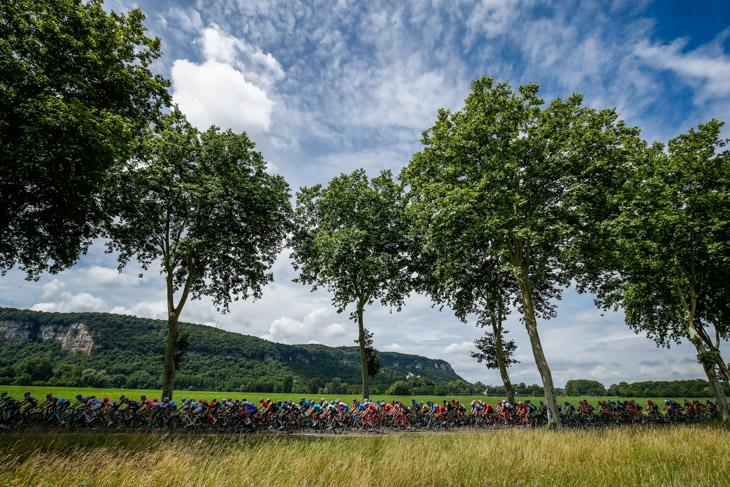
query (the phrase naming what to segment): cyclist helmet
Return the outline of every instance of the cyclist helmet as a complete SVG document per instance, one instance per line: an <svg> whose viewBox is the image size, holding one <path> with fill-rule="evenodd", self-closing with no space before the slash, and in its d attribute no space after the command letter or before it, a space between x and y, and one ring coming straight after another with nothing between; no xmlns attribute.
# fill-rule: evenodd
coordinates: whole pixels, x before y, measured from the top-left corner
<svg viewBox="0 0 730 487"><path fill-rule="evenodd" d="M76 397L77 400L80 400L83 396L81 394L77 394Z"/></svg>
<svg viewBox="0 0 730 487"><path fill-rule="evenodd" d="M50 399L52 396L53 395L49 393L47 394L46 395L46 399Z"/></svg>
<svg viewBox="0 0 730 487"><path fill-rule="evenodd" d="M7 392L4 392L0 393L0 398L5 398L8 394Z"/></svg>
<svg viewBox="0 0 730 487"><path fill-rule="evenodd" d="M265 402L264 401L264 398L260 398L259 401L261 403Z"/></svg>
<svg viewBox="0 0 730 487"><path fill-rule="evenodd" d="M124 398L125 399L126 396L124 395L120 395L119 399L121 402Z"/></svg>
<svg viewBox="0 0 730 487"><path fill-rule="evenodd" d="M26 397L30 395L30 392L25 392L24 395Z"/></svg>
<svg viewBox="0 0 730 487"><path fill-rule="evenodd" d="M181 399L182 402L185 402L187 399L184 395Z"/></svg>
<svg viewBox="0 0 730 487"><path fill-rule="evenodd" d="M52 403L53 402L57 402L58 401L58 397L55 397L55 396L51 398Z"/></svg>
<svg viewBox="0 0 730 487"><path fill-rule="evenodd" d="M109 400L109 397L105 397L102 399L106 402L110 401Z"/></svg>

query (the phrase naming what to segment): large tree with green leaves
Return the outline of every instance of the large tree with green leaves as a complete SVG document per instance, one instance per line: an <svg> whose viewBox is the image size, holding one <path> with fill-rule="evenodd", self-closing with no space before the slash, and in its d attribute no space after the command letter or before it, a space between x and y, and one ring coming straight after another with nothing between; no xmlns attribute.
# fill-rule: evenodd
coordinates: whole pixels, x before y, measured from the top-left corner
<svg viewBox="0 0 730 487"><path fill-rule="evenodd" d="M365 307L378 299L384 306L401 307L410 289L410 276L408 264L408 222L405 212L403 187L393 180L389 170L370 180L364 170L360 169L349 175L344 174L332 179L326 188L319 185L302 189L297 194L297 204L295 212L295 230L290 240L292 262L300 276L294 281L311 286L314 291L321 286L333 294L332 301L338 312L343 312L350 304L356 307L350 316L358 325L358 341L362 365L363 397L369 398L369 382L367 340L363 317Z"/></svg>
<svg viewBox="0 0 730 487"><path fill-rule="evenodd" d="M100 224L108 217L100 203L110 175L127 161L138 139L150 123L159 117L161 107L169 103L168 81L150 71L150 64L161 55L159 39L147 37L142 11L136 9L124 15L104 11L101 0L7 0L0 3L0 169L0 271L4 272L18 264L31 279L48 269L55 272L72 265L87 248L92 238L100 233Z"/></svg>
<svg viewBox="0 0 730 487"><path fill-rule="evenodd" d="M428 294L436 304L450 307L461 321L466 322L472 314L478 316L477 327L491 326L493 347L487 367L498 369L507 393L508 401L514 403L514 392L507 370L509 364L506 358L508 350L502 340L504 333L503 324L510 311L510 298L517 290L515 278L501 267L500 258L490 253L479 236L474 233L481 231L478 222L471 222L471 218L479 219L481 215L452 212L441 212L434 214L424 212L420 205L409 206L409 215L412 220L412 235L419 244L412 247L415 252L411 259L412 270L419 277L415 280L417 289ZM493 358L494 366L490 366ZM485 358L481 356L480 362Z"/></svg>
<svg viewBox="0 0 730 487"><path fill-rule="evenodd" d="M721 340L730 337L730 218L730 151L721 149L726 143L719 137L722 123L713 120L671 140L666 147L659 143L636 150L625 184L614 195L613 215L602 223L600 233L610 239L599 262L585 261L590 264L582 277L584 285L597 293L597 303L603 307L620 306L624 309L627 325L638 332L644 332L662 346L688 339L695 347L716 399L721 416L728 420L728 403L718 379L730 380L730 372L720 353Z"/></svg>
<svg viewBox="0 0 730 487"><path fill-rule="evenodd" d="M226 312L232 300L260 297L264 285L274 279L269 269L282 247L286 234L291 228L291 212L289 186L281 176L267 174L265 161L245 133L238 134L213 127L201 133L189 124L178 111L173 111L147 136L138 163L116 176L114 191L108 202L111 213L119 216L109 226L109 251L119 251L120 269L134 256L145 269L158 260L166 282L168 317L168 335L164 366L163 395L172 397L179 337L178 320L187 300L210 296L219 308Z"/></svg>
<svg viewBox="0 0 730 487"><path fill-rule="evenodd" d="M552 299L559 298L563 288L569 284L572 273L567 250L576 231L576 216L581 214L580 208L591 198L594 179L604 173L603 165L608 165L613 158L622 157L622 139L636 135L635 129L626 129L612 110L597 111L581 107L581 96L575 95L565 100L557 99L544 109L536 85L520 86L516 93L509 85L485 77L474 81L464 108L454 113L441 109L435 125L423 133L424 150L414 155L402 177L411 186L413 208L427 227L426 238L439 234L445 221L452 226L459 223L463 231L458 242L465 250L478 249L490 258L497 260L497 269L512 276L516 283L516 297L531 342L533 354L544 385L550 426L559 425L559 418L552 376L539 338L537 318L549 319L557 314Z"/></svg>

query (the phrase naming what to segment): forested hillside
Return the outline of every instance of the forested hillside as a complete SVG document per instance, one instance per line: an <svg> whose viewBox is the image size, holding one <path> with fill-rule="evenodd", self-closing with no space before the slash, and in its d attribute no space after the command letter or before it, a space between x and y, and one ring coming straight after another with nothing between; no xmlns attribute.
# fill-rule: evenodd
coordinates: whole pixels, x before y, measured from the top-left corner
<svg viewBox="0 0 730 487"><path fill-rule="evenodd" d="M0 308L0 384L154 388L161 387L161 371L167 328L167 322L105 313L50 313ZM247 391L357 393L360 381L360 359L357 347L330 347L322 345L285 345L202 325L181 323L181 333L187 335L190 345L175 380L176 389ZM371 380L373 392L382 393L395 381L404 379L410 374L421 377L418 382L424 393L470 392L471 386L463 381L446 361L429 359L421 356L389 352L377 352L382 365L381 373Z"/></svg>

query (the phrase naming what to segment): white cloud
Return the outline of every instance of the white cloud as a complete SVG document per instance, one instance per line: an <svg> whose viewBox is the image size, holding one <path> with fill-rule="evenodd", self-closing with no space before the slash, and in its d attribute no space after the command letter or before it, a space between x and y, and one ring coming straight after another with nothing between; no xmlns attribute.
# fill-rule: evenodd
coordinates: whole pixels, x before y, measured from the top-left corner
<svg viewBox="0 0 730 487"><path fill-rule="evenodd" d="M683 52L688 39L678 39L666 45L652 45L648 41L644 41L635 48L634 53L648 64L661 69L667 69L675 72L692 83L698 82L703 83L698 94L703 101L708 98L725 96L730 94L730 57L722 53L721 42L716 41L708 46L702 46L693 51ZM720 41L726 38L730 33L730 27L719 36Z"/></svg>
<svg viewBox="0 0 730 487"><path fill-rule="evenodd" d="M393 352L404 352L405 348L402 346L396 343L392 343L392 344L382 347L383 352L384 351Z"/></svg>
<svg viewBox="0 0 730 487"><path fill-rule="evenodd" d="M283 316L273 321L270 326L267 333L261 338L282 343L306 343L320 339L324 339L328 344L346 335L347 331L343 325L338 323L325 323L326 318L332 314L332 308L316 308L306 315L301 321Z"/></svg>
<svg viewBox="0 0 730 487"><path fill-rule="evenodd" d="M53 281L44 285L43 290L42 299L48 300L34 304L31 309L35 311L60 312L66 312L75 311L79 312L88 311L102 311L106 309L106 304L102 298L95 297L88 293L84 292L73 294L65 290L67 284L55 278Z"/></svg>
<svg viewBox="0 0 730 487"><path fill-rule="evenodd" d="M444 352L449 354L456 353L467 353L473 349L474 349L474 343L469 341L463 341L460 343L453 343L449 345L444 348Z"/></svg>
<svg viewBox="0 0 730 487"><path fill-rule="evenodd" d="M198 64L185 59L177 59L173 64L171 71L174 101L194 125L203 130L212 125L232 129L237 132L246 131L255 135L267 132L271 127L273 111L275 104L267 92L273 83L284 78L284 73L279 63L271 54L262 52L238 38L225 34L218 25L214 24L203 30L200 38L196 41L201 47L205 62Z"/></svg>
<svg viewBox="0 0 730 487"><path fill-rule="evenodd" d="M136 303L131 309L123 306L116 306L108 312L112 313L129 315L154 319L167 319L167 304L165 300L161 300L157 301L144 301ZM202 322L205 320L200 320L196 322Z"/></svg>
<svg viewBox="0 0 730 487"><path fill-rule="evenodd" d="M216 125L225 129L230 128L237 132L245 131L264 132L269 130L274 102L270 100L262 89L246 81L243 73L237 70L233 66L215 61L208 61L201 65L185 60L176 60L172 68L173 99L191 122L201 130L205 130L211 125Z"/></svg>

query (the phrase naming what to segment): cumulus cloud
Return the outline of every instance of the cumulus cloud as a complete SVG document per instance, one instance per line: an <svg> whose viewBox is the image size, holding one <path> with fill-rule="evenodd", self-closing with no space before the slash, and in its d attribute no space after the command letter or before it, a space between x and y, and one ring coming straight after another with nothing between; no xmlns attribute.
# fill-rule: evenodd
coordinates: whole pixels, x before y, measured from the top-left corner
<svg viewBox="0 0 730 487"><path fill-rule="evenodd" d="M456 353L467 353L475 347L473 342L467 341L463 341L460 343L453 343L449 345L444 348L444 352L449 354Z"/></svg>
<svg viewBox="0 0 730 487"><path fill-rule="evenodd" d="M84 292L74 294L66 290L66 284L58 279L52 281L44 285L41 298L47 301L34 304L31 309L35 311L60 312L65 312L102 311L106 309L106 304L102 298L95 297L88 293Z"/></svg>
<svg viewBox="0 0 730 487"><path fill-rule="evenodd" d="M347 334L345 327L339 323L325 323L326 319L332 312L330 308L317 308L308 313L301 321L283 316L273 321L270 326L267 333L262 338L273 341L283 343L308 343L312 341L319 342L319 338L329 343Z"/></svg>
<svg viewBox="0 0 730 487"><path fill-rule="evenodd" d="M171 71L174 100L192 123L201 129L206 129L211 125L259 134L270 130L275 102L270 98L268 91L272 84L284 78L284 73L278 61L269 53L264 53L236 37L225 34L217 24L203 29L201 36L196 42L201 48L205 62L197 63L184 59L177 59L173 64Z"/></svg>
<svg viewBox="0 0 730 487"><path fill-rule="evenodd" d="M405 348L402 346L396 343L392 343L392 344L382 347L383 352L384 351L393 352L404 352Z"/></svg>

